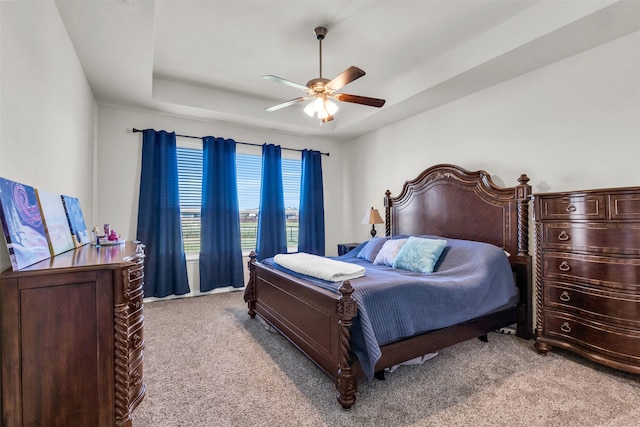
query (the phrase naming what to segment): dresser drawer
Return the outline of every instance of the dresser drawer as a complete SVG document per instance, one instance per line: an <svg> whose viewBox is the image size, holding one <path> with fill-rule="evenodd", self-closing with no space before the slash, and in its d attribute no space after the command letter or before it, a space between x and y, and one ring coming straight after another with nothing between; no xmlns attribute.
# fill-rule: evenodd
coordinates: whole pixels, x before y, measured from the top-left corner
<svg viewBox="0 0 640 427"><path fill-rule="evenodd" d="M546 220L550 219L563 220L596 220L605 219L606 215L606 199L605 195L573 195L570 196L546 197L538 200L537 207L537 220Z"/></svg>
<svg viewBox="0 0 640 427"><path fill-rule="evenodd" d="M545 325L545 336L576 345L598 353L615 360L623 361L640 368L640 330L619 328L604 324L587 320L581 317L549 311L545 311L544 315Z"/></svg>
<svg viewBox="0 0 640 427"><path fill-rule="evenodd" d="M129 403L131 404L135 402L144 391L143 361L142 356L140 358L134 361L130 372L129 379Z"/></svg>
<svg viewBox="0 0 640 427"><path fill-rule="evenodd" d="M587 283L605 286L610 288L625 289L636 292L640 291L640 259L613 258L551 252L542 254L542 271L545 279L554 279L564 281L576 281L580 283Z"/></svg>
<svg viewBox="0 0 640 427"><path fill-rule="evenodd" d="M129 269L129 273L130 289L134 290L141 286L144 275L144 268L141 264L136 266Z"/></svg>
<svg viewBox="0 0 640 427"><path fill-rule="evenodd" d="M130 294L130 300L128 304L129 306L129 315L130 319L139 317L139 315L143 307L143 289L139 288ZM133 323L137 320L129 320Z"/></svg>
<svg viewBox="0 0 640 427"><path fill-rule="evenodd" d="M542 224L542 229L540 237L542 248L560 251L583 251L606 254L624 254L634 256L640 256L640 223L583 223L550 222Z"/></svg>
<svg viewBox="0 0 640 427"><path fill-rule="evenodd" d="M610 197L610 203L611 219L616 220L636 220L640 221L640 194L612 194Z"/></svg>
<svg viewBox="0 0 640 427"><path fill-rule="evenodd" d="M640 295L632 293L625 293L575 285L567 283L544 281L544 289L543 296L544 308L586 316L605 322L614 322L618 324L640 330Z"/></svg>
<svg viewBox="0 0 640 427"><path fill-rule="evenodd" d="M132 323L129 329L128 339L129 341L128 346L130 354L133 350L141 349L144 343L143 326L143 318L141 315L137 322L138 323Z"/></svg>
<svg viewBox="0 0 640 427"><path fill-rule="evenodd" d="M123 270L122 273L122 297L126 303L131 298L133 294L143 287L144 267L140 265L135 265Z"/></svg>

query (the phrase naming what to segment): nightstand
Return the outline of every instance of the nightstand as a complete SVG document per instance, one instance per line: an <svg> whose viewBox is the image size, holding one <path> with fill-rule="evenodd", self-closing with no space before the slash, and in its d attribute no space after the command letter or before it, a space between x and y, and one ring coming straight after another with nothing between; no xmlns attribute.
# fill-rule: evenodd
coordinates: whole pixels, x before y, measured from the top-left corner
<svg viewBox="0 0 640 427"><path fill-rule="evenodd" d="M339 256L343 255L347 253L356 247L360 245L360 243L341 243L337 245L338 250L338 254Z"/></svg>

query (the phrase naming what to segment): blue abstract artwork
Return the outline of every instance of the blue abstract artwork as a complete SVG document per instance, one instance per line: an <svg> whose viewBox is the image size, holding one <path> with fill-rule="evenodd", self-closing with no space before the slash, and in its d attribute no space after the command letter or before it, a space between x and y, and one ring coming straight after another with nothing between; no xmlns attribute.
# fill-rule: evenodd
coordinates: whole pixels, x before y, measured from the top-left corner
<svg viewBox="0 0 640 427"><path fill-rule="evenodd" d="M68 221L72 236L74 241L75 247L78 247L86 244L90 242L79 199L74 197L64 195L62 196L62 201L65 208Z"/></svg>
<svg viewBox="0 0 640 427"><path fill-rule="evenodd" d="M50 251L35 191L33 187L9 180L0 177L0 212L4 234L13 271L21 269L50 257Z"/></svg>

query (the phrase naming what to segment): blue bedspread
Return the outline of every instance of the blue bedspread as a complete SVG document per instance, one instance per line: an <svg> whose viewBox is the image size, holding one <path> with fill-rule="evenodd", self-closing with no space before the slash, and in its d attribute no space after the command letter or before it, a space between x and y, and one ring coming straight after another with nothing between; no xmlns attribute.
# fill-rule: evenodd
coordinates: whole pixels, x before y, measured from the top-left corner
<svg viewBox="0 0 640 427"><path fill-rule="evenodd" d="M516 305L518 298L518 293L507 257L501 249L490 244L452 239L446 239L448 243L437 264L433 273L427 275L374 264L356 257L365 243L336 259L361 265L367 270L365 277L350 280L358 306L358 314L353 320L351 332L352 348L369 379L373 378L375 365L381 356L380 346L420 333L457 324L501 308ZM340 282L333 283L301 275L281 267L268 259L261 262L298 277L302 277L323 288L339 293Z"/></svg>

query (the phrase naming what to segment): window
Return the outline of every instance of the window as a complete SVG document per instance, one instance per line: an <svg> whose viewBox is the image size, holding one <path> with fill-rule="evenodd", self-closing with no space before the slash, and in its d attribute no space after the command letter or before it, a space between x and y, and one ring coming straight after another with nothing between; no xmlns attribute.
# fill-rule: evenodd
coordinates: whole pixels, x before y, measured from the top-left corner
<svg viewBox="0 0 640 427"><path fill-rule="evenodd" d="M178 174L180 206L184 249L186 254L198 254L200 247L200 224L201 188L203 165L202 149L197 149L178 147L177 150Z"/></svg>
<svg viewBox="0 0 640 427"><path fill-rule="evenodd" d="M181 216L185 254L198 254L200 247L200 212L202 180L202 149L183 146L179 146L177 150ZM238 196L240 215L241 246L245 254L255 249L257 236L262 160L261 155L237 153L236 158ZM283 183L285 206L287 245L290 251L296 251L298 243L298 230L301 170L301 159L282 158Z"/></svg>

